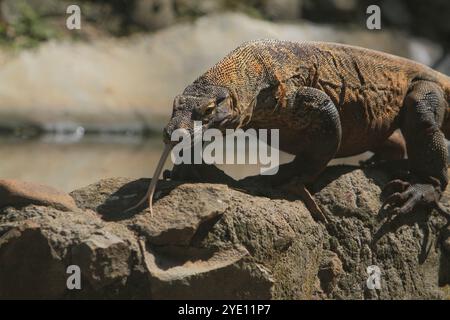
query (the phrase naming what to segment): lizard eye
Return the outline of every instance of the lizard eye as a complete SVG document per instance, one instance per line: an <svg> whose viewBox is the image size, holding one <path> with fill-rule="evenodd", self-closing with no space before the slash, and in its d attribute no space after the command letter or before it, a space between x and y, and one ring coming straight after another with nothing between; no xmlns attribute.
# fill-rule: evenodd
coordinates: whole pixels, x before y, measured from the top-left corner
<svg viewBox="0 0 450 320"><path fill-rule="evenodd" d="M208 103L210 104L200 106L196 109L196 113L199 119L206 118L208 118L213 112L215 108L215 104L213 103Z"/></svg>
<svg viewBox="0 0 450 320"><path fill-rule="evenodd" d="M208 116L212 114L214 110L214 105L211 105L207 107L204 112L204 116Z"/></svg>
<svg viewBox="0 0 450 320"><path fill-rule="evenodd" d="M218 105L223 102L226 98L225 96L220 96L216 98L216 104Z"/></svg>

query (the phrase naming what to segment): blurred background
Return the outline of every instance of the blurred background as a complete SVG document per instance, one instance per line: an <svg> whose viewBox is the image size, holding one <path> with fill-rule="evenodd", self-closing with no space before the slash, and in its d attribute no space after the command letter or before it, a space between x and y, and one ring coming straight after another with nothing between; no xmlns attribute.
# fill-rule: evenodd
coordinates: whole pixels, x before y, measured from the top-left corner
<svg viewBox="0 0 450 320"><path fill-rule="evenodd" d="M370 1L344 0L173 0L0 0L0 177L22 179L51 185L69 191L105 177L120 176L136 178L151 176L162 149L161 130L171 114L172 100L187 85L226 54L244 41L265 38L273 38L299 41L310 40L339 42L367 47L414 59L450 74L450 2L446 0L411 1L401 0ZM366 25L366 9L371 3L381 7L381 30L367 30ZM70 30L66 28L67 6L77 4L81 10L81 30ZM257 166L229 166L224 169L236 178L258 172ZM283 162L291 158L287 155L282 155Z"/></svg>

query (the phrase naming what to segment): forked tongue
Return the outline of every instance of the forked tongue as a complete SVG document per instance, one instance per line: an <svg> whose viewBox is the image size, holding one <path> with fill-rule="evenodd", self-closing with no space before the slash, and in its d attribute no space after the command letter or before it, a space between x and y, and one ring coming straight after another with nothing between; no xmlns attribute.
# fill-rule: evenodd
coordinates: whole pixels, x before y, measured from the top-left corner
<svg viewBox="0 0 450 320"><path fill-rule="evenodd" d="M153 215L152 202L157 183L160 175L163 169L165 163L169 155L172 148L172 145L168 144L165 144L165 147L162 154L160 159L156 168L147 192L145 196L140 200L138 204L127 210L125 211L130 211L138 207L148 199L149 203L149 206L151 215Z"/></svg>
<svg viewBox="0 0 450 320"><path fill-rule="evenodd" d="M159 177L160 176L163 169L165 163L169 155L172 148L173 147L169 144L165 144L165 147L162 154L160 159L156 168L150 184L146 197L148 196L149 206L151 215L153 215L152 203L154 194Z"/></svg>

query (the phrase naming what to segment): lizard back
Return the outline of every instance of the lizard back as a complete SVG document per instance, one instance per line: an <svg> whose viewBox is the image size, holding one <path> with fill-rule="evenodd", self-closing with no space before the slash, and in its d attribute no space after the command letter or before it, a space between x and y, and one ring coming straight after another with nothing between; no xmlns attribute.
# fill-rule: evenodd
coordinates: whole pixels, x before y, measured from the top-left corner
<svg viewBox="0 0 450 320"><path fill-rule="evenodd" d="M286 86L308 86L324 91L336 105L341 116L343 135L343 142L338 156L345 156L364 152L367 148L385 140L398 126L404 99L413 81L424 80L436 82L441 86L448 102L450 98L450 78L426 66L408 59L381 52L354 46L321 42L297 42L274 40L258 40L242 44L195 81L194 84L205 83L227 87L236 96L237 107L241 112L253 107L251 125L266 128L282 128L286 136L291 137L301 126L283 111ZM270 92L273 97L272 104L257 104L258 98L264 92ZM443 128L445 134L450 133L449 112L447 111Z"/></svg>

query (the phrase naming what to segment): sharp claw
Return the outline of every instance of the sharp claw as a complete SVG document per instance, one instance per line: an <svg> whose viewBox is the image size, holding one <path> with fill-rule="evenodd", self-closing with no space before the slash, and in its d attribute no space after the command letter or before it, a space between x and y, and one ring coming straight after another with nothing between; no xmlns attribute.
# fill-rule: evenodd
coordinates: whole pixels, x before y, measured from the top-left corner
<svg viewBox="0 0 450 320"><path fill-rule="evenodd" d="M382 191L382 195L387 195L392 194L398 192L402 192L406 190L407 190L408 187L410 187L410 183L403 181L399 179L395 179L386 184Z"/></svg>
<svg viewBox="0 0 450 320"><path fill-rule="evenodd" d="M420 184L411 184L402 180L396 179L387 184L383 190L382 195L388 191L391 191L390 195L384 201L381 208L383 209L388 206L388 212L393 215L401 215L411 213L418 205L436 209L438 213L445 217L450 224L450 212L439 202L439 198L436 194L436 191L432 185ZM399 193L398 189L403 189L403 191ZM395 190L388 190L393 189Z"/></svg>
<svg viewBox="0 0 450 320"><path fill-rule="evenodd" d="M329 222L327 218L313 197L304 184L300 182L296 182L295 178L282 187L283 189L294 194L299 195L302 199L306 207L314 217L321 221L325 223Z"/></svg>
<svg viewBox="0 0 450 320"><path fill-rule="evenodd" d="M407 200L403 206L399 208L396 208L397 210L396 214L405 214L409 213L414 209L415 205L419 202L420 198L420 196L418 195L414 195L414 196Z"/></svg>
<svg viewBox="0 0 450 320"><path fill-rule="evenodd" d="M390 206L394 205L398 205L399 203L402 198L402 194L398 192L396 192L390 195L390 196L386 198L382 205L382 208L384 208L388 205Z"/></svg>
<svg viewBox="0 0 450 320"><path fill-rule="evenodd" d="M307 209L317 218L321 221L327 223L328 223L328 219L327 218L321 209L316 202L314 198L309 192L303 184L302 184L300 193L301 192L303 200L306 205Z"/></svg>
<svg viewBox="0 0 450 320"><path fill-rule="evenodd" d="M383 209L385 205L394 206L399 206L403 203L404 203L410 199L412 194L413 194L413 189L407 189L406 191L402 192L396 192L392 194L385 200L383 204Z"/></svg>

